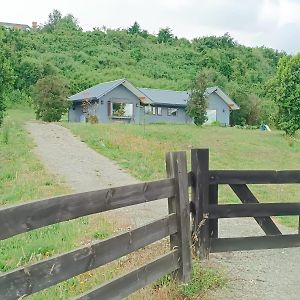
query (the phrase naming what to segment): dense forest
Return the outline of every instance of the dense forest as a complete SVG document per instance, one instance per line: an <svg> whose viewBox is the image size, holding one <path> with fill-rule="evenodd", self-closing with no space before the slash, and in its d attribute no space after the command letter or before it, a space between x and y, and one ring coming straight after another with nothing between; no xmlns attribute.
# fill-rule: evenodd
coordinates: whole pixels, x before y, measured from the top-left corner
<svg viewBox="0 0 300 300"><path fill-rule="evenodd" d="M223 89L240 105L241 109L233 117L233 123L238 124L246 123L253 124L258 124L262 121L270 122L274 108L274 103L267 93L269 80L274 75L279 59L287 54L263 47L252 48L240 45L227 33L220 37L213 36L196 38L191 41L174 36L170 28L162 28L156 35L150 34L145 30L141 29L138 23L133 24L130 28L113 30L106 28L95 28L91 31L83 31L75 18L71 15L63 16L57 11L53 11L49 16L48 22L34 30L26 31L0 29L0 64L4 66L0 72L0 80L4 72L9 80L9 88L5 90L5 98L8 103L29 102L32 88L38 80L48 75L60 76L68 82L71 94L101 82L125 77L137 86L168 89L185 90L190 88L192 80L200 73L204 71L211 73L211 85L217 85Z"/></svg>

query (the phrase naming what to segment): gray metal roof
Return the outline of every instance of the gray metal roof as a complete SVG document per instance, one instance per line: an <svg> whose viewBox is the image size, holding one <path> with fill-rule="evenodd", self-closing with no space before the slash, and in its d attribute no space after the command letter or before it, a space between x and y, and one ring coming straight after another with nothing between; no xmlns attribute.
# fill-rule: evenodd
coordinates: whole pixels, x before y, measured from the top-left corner
<svg viewBox="0 0 300 300"><path fill-rule="evenodd" d="M163 90L159 89L143 88L139 88L139 90L149 98L156 104L168 105L185 106L186 106L189 96L188 92L184 91Z"/></svg>
<svg viewBox="0 0 300 300"><path fill-rule="evenodd" d="M80 101L86 99L94 98L98 98L98 99L124 82L125 82L125 79L118 79L120 80L116 80L108 82L101 83L85 90L78 93L69 97L69 100L74 101Z"/></svg>

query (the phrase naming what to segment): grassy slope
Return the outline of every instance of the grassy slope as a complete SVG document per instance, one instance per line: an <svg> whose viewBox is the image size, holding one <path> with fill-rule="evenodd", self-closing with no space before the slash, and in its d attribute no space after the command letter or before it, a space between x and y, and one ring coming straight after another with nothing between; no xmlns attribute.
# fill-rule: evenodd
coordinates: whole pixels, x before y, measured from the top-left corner
<svg viewBox="0 0 300 300"><path fill-rule="evenodd" d="M0 129L0 201L1 205L8 205L20 203L26 201L69 192L68 188L54 176L48 174L32 152L33 144L25 130L21 127L23 122L33 117L32 112L25 110L21 111L17 110L11 110L2 129ZM102 219L94 217L86 217L72 221L53 225L8 239L0 242L0 272L5 272L26 264L49 257L55 254L70 250L96 237L106 237L111 231L109 225ZM104 275L99 276L99 269L98 271L90 272L53 287L46 291L33 295L30 299L67 299L71 296L81 292L104 280ZM8 144L5 143L8 136Z"/></svg>
<svg viewBox="0 0 300 300"><path fill-rule="evenodd" d="M256 130L245 130L233 128L205 127L200 129L192 125L148 125L144 128L143 126L119 125L110 125L70 124L66 124L72 131L93 148L106 156L115 160L124 168L141 180L149 180L165 177L165 169L164 156L166 151L183 150L189 150L193 147L198 148L210 147L210 165L212 169L300 169L300 144L296 142L292 145L286 140L281 132L277 131L267 133ZM300 197L300 188L295 185L262 185L251 187L261 201L267 202L280 201L297 201ZM234 202L239 201L227 187L222 187L220 193L221 202ZM297 226L297 218L291 217L283 217L281 221L290 226Z"/></svg>

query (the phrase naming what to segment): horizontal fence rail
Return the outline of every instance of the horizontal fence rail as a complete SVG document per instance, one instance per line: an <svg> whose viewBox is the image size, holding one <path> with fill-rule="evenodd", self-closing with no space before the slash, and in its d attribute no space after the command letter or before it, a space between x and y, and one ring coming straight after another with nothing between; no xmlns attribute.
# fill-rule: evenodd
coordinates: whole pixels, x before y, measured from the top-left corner
<svg viewBox="0 0 300 300"><path fill-rule="evenodd" d="M173 214L166 217L150 223L144 226L135 229L101 241L94 242L88 245L52 258L38 262L34 264L4 274L0 276L0 294L3 299L17 299L25 295L29 295L80 274L101 266L161 239L177 232L176 219L176 215Z"/></svg>
<svg viewBox="0 0 300 300"><path fill-rule="evenodd" d="M209 218L215 219L218 218L224 218L247 217L255 217L278 216L285 216L300 215L300 203L261 203L255 204L249 203L251 204L227 204L213 205L209 205L207 213Z"/></svg>
<svg viewBox="0 0 300 300"><path fill-rule="evenodd" d="M267 170L251 171L253 170L209 170L209 183L212 184L287 184L300 183L300 170L277 171Z"/></svg>
<svg viewBox="0 0 300 300"><path fill-rule="evenodd" d="M262 236L251 237L231 238L225 238L211 239L210 246L210 252L214 253L219 252L250 250L276 249L281 248L300 247L300 234L291 234L289 235Z"/></svg>
<svg viewBox="0 0 300 300"><path fill-rule="evenodd" d="M174 250L167 254L166 254L142 267L109 282L102 285L95 289L80 296L74 299L79 300L93 300L104 299L117 300L122 299L141 288L151 283L166 274L175 271L179 268L179 255L178 250Z"/></svg>
<svg viewBox="0 0 300 300"><path fill-rule="evenodd" d="M80 217L115 209L147 202L160 199L171 197L175 195L175 178L161 180L131 185L95 191L56 197L43 200L28 202L23 204L0 209L0 222L1 226L0 237L0 241L18 234L49 225L74 219Z"/></svg>

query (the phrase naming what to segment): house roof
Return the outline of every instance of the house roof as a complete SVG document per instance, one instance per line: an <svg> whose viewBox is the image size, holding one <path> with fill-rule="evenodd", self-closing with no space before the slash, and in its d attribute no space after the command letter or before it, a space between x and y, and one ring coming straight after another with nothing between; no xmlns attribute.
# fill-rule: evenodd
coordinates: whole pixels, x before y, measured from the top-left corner
<svg viewBox="0 0 300 300"><path fill-rule="evenodd" d="M30 26L26 24L11 23L5 22L0 22L0 26L3 26L7 28L17 28L26 29L30 29Z"/></svg>
<svg viewBox="0 0 300 300"><path fill-rule="evenodd" d="M124 86L139 98L141 102L146 103L151 103L152 101L137 88L128 81L129 80L124 79L120 79L118 80L117 80L101 83L85 90L78 93L69 97L70 102L71 101L81 101L85 99L99 99L120 85Z"/></svg>
<svg viewBox="0 0 300 300"><path fill-rule="evenodd" d="M186 106L189 96L188 92L184 91L163 90L159 89L143 88L139 88L139 90L152 100L152 102L156 104L167 105L182 106Z"/></svg>

